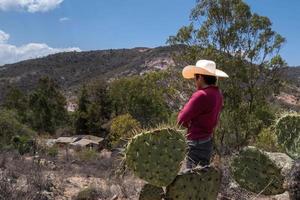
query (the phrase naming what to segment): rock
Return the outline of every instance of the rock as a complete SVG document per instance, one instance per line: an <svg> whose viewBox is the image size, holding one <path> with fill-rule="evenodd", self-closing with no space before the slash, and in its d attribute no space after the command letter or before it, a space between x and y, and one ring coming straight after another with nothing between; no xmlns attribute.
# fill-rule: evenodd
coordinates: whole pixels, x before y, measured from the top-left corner
<svg viewBox="0 0 300 200"><path fill-rule="evenodd" d="M281 169L281 173L283 176L287 176L289 173L293 165L294 161L293 159L286 154L284 153L280 153L266 152L267 156L272 160L277 167Z"/></svg>
<svg viewBox="0 0 300 200"><path fill-rule="evenodd" d="M293 200L299 200L300 198L300 159L296 161L295 162L289 175L287 178L286 184L291 198Z"/></svg>

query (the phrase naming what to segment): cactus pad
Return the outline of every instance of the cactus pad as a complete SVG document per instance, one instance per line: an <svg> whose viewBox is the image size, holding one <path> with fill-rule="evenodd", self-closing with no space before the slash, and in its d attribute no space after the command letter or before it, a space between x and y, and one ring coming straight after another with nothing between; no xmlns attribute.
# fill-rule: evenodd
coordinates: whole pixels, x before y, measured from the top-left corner
<svg viewBox="0 0 300 200"><path fill-rule="evenodd" d="M127 167L133 170L134 174L139 177L151 184L160 187L169 185L175 178L180 169L182 161L184 160L186 152L186 143L184 135L180 132L174 129L170 128L164 128L151 131L147 131L135 136L128 145L126 149L126 154L125 159Z"/></svg>
<svg viewBox="0 0 300 200"><path fill-rule="evenodd" d="M177 176L173 183L167 187L167 191L166 196L168 200L200 200L198 199L214 200L217 198L218 192L221 182L221 175L219 171L214 168L210 167L211 168L206 168L194 171L193 172Z"/></svg>
<svg viewBox="0 0 300 200"><path fill-rule="evenodd" d="M268 195L272 195L279 194L284 192L283 185L284 178L281 174L281 170L270 160L266 154L259 150L254 147L247 147L240 152L239 155L234 158L231 164L231 168L233 175L234 179L239 183L241 187L253 192L258 193L262 192L262 194Z"/></svg>
<svg viewBox="0 0 300 200"><path fill-rule="evenodd" d="M139 200L161 200L164 193L164 192L163 188L154 186L149 184L145 184L147 185L144 185L140 193Z"/></svg>
<svg viewBox="0 0 300 200"><path fill-rule="evenodd" d="M285 148L287 154L296 159L300 158L300 114L286 114L281 117L277 122L275 127L277 136L278 142L281 145Z"/></svg>

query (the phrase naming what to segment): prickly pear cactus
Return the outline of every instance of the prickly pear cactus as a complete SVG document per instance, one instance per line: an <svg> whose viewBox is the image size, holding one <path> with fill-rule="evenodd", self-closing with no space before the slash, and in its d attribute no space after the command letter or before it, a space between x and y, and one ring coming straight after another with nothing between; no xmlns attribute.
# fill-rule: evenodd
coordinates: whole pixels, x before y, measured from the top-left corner
<svg viewBox="0 0 300 200"><path fill-rule="evenodd" d="M281 117L277 122L275 128L277 136L278 142L281 145L285 148L287 154L296 159L300 158L300 114L292 113L294 114L286 114Z"/></svg>
<svg viewBox="0 0 300 200"><path fill-rule="evenodd" d="M268 195L272 195L279 194L284 192L283 186L284 178L281 174L281 170L268 158L266 154L254 147L247 147L240 152L239 155L234 158L231 164L231 170L233 174L234 179L239 183L241 187L253 192L258 193L262 192L262 194Z"/></svg>
<svg viewBox="0 0 300 200"><path fill-rule="evenodd" d="M163 188L154 186L149 184L145 184L147 185L144 185L140 193L139 200L161 200L164 193L164 192Z"/></svg>
<svg viewBox="0 0 300 200"><path fill-rule="evenodd" d="M295 162L292 169L287 181L288 188L287 188L289 192L291 200L299 200L300 198L300 159L296 161Z"/></svg>
<svg viewBox="0 0 300 200"><path fill-rule="evenodd" d="M166 196L168 200L198 200L200 199L213 200L217 199L218 192L221 182L221 174L216 168L210 167L211 168L206 168L199 170L193 171L193 172L177 176L173 183L168 186L167 189Z"/></svg>
<svg viewBox="0 0 300 200"><path fill-rule="evenodd" d="M186 152L186 143L184 135L180 132L175 129L171 128L162 128L151 131L147 131L135 136L130 142L126 149L125 156L126 166L133 170L134 174L144 180L153 185L160 187L169 185L175 178L180 169L182 161L184 160Z"/></svg>

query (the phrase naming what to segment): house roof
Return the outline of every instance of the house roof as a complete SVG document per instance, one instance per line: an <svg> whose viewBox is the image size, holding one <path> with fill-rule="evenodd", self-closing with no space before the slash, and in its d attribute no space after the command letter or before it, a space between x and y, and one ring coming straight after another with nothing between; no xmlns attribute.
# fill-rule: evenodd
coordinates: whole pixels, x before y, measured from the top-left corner
<svg viewBox="0 0 300 200"><path fill-rule="evenodd" d="M58 143L65 143L66 144L74 142L76 139L77 138L71 137L61 137L57 138L55 142Z"/></svg>
<svg viewBox="0 0 300 200"><path fill-rule="evenodd" d="M103 141L105 139L103 138L91 135L77 135L72 137L76 137L76 141L78 141L82 139L85 139L94 141L98 143Z"/></svg>
<svg viewBox="0 0 300 200"><path fill-rule="evenodd" d="M86 139L81 139L81 140L71 143L71 145L75 146L79 146L83 147L88 145L91 144L99 145L99 142L94 141Z"/></svg>
<svg viewBox="0 0 300 200"><path fill-rule="evenodd" d="M60 137L55 140L55 143L59 143L75 145L85 146L89 144L97 144L97 145L105 139L103 138L91 135L76 135L78 136L66 137Z"/></svg>

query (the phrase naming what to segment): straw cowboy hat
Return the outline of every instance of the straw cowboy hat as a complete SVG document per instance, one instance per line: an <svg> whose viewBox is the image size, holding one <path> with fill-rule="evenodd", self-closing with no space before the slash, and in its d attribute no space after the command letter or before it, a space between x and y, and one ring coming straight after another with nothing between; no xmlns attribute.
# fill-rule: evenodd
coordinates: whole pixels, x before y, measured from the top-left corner
<svg viewBox="0 0 300 200"><path fill-rule="evenodd" d="M212 61L208 60L199 60L196 64L196 66L190 65L185 67L182 72L183 77L187 79L191 79L195 77L194 76L195 74L199 74L213 76L227 78L229 77L226 73L216 68L216 63Z"/></svg>

